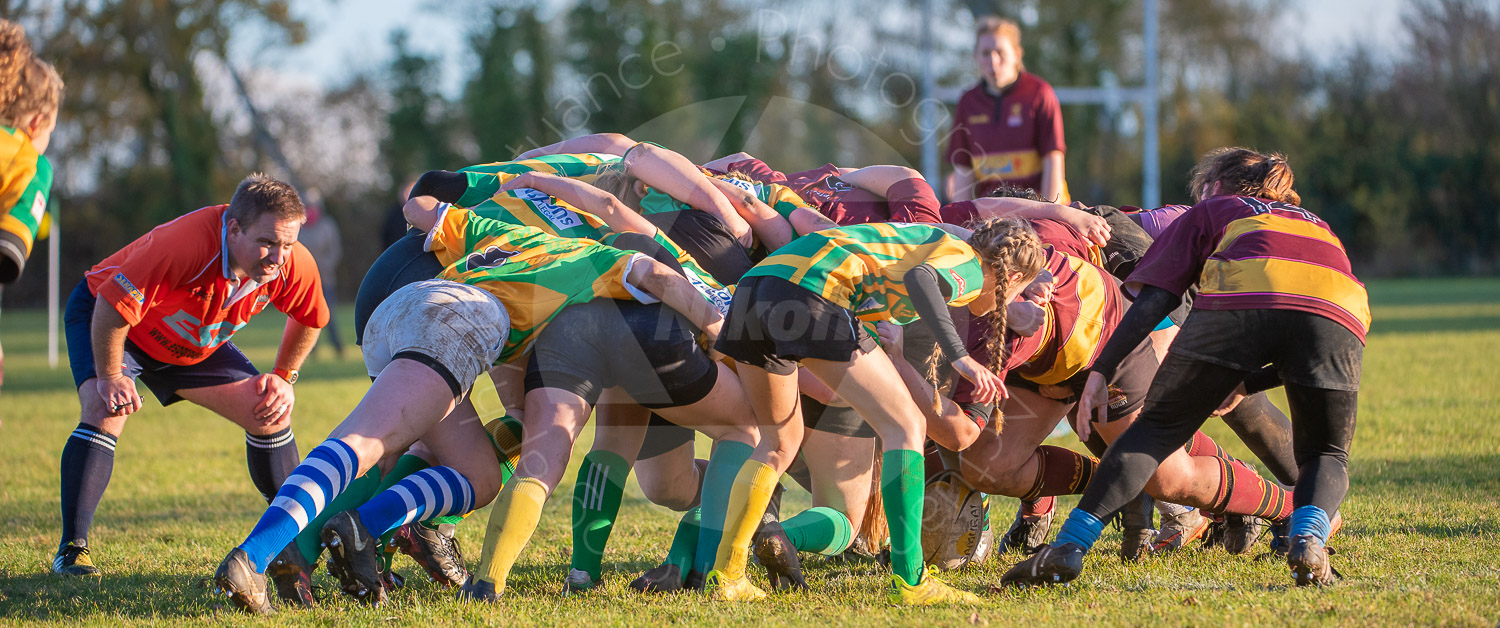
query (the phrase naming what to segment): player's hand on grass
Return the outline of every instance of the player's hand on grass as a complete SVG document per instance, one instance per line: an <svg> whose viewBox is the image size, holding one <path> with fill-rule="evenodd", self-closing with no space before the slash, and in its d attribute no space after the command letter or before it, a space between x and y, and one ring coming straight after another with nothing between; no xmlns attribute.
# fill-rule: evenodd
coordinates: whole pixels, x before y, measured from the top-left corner
<svg viewBox="0 0 1500 628"><path fill-rule="evenodd" d="M140 410L142 406L142 400L136 389L134 380L120 373L116 373L97 377L95 386L100 398L104 401L105 405L111 416L126 416Z"/></svg>
<svg viewBox="0 0 1500 628"><path fill-rule="evenodd" d="M289 416L295 402L295 396L292 385L277 375L267 373L257 376L256 385L256 392L262 396L262 401L254 408L255 417L267 425L275 423Z"/></svg>
<svg viewBox="0 0 1500 628"><path fill-rule="evenodd" d="M1112 234L1112 230L1106 219L1085 211L1068 212L1068 223L1082 234L1089 241L1099 246L1103 246L1107 244Z"/></svg>
<svg viewBox="0 0 1500 628"><path fill-rule="evenodd" d="M1211 416L1219 417L1233 411L1243 400L1247 395L1247 391L1243 382L1236 387L1236 388L1215 411L1211 413Z"/></svg>
<svg viewBox="0 0 1500 628"><path fill-rule="evenodd" d="M973 384L976 401L983 403L996 402L1008 398L1008 393L1001 378L970 356L965 356L951 363L955 371Z"/></svg>
<svg viewBox="0 0 1500 628"><path fill-rule="evenodd" d="M1080 440L1087 440L1091 432L1091 419L1103 423L1107 421L1109 402L1109 396L1108 383L1102 374L1091 371L1078 401L1075 414L1076 430Z"/></svg>

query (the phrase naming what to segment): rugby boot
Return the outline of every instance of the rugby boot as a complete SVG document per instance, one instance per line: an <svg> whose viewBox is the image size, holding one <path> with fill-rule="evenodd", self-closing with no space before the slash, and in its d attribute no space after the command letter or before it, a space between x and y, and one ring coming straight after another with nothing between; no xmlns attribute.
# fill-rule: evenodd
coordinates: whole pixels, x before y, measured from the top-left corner
<svg viewBox="0 0 1500 628"><path fill-rule="evenodd" d="M690 569L683 583L683 588L695 591L701 592L706 589L706 580L707 576L702 572Z"/></svg>
<svg viewBox="0 0 1500 628"><path fill-rule="evenodd" d="M216 570L213 580L215 587L215 594L227 595L235 607L250 614L269 615L276 613L269 599L266 575L257 572L244 550L237 547L228 554Z"/></svg>
<svg viewBox="0 0 1500 628"><path fill-rule="evenodd" d="M283 551L274 558L268 567L265 574L275 586L276 595L283 604L296 608L313 608L316 604L316 599L312 591L311 574L316 567L307 563L295 543L290 543Z"/></svg>
<svg viewBox="0 0 1500 628"><path fill-rule="evenodd" d="M808 587L801 569L798 551L787 536L779 521L768 512L763 518L760 526L752 540L751 547L755 557L766 570L772 590L791 589L807 589Z"/></svg>
<svg viewBox="0 0 1500 628"><path fill-rule="evenodd" d="M1332 567L1329 554L1331 553L1317 537L1312 535L1299 535L1291 539L1291 547L1288 553L1287 560L1292 575L1297 586L1317 585L1321 586L1333 584L1338 574Z"/></svg>
<svg viewBox="0 0 1500 628"><path fill-rule="evenodd" d="M1272 522L1270 526L1272 537L1270 544L1270 553L1261 558L1268 558L1285 559L1292 545L1289 538L1290 530L1290 518ZM1330 541L1342 529L1344 522L1341 512L1336 512L1330 522L1330 531L1328 537Z"/></svg>
<svg viewBox="0 0 1500 628"><path fill-rule="evenodd" d="M1037 551L1046 544L1055 513L1055 507L1048 509L1045 513L1038 515L1030 515L1024 514L1026 505L1024 501L1019 508L1011 525L1002 538L1003 551L1019 551L1029 554Z"/></svg>
<svg viewBox="0 0 1500 628"><path fill-rule="evenodd" d="M1000 583L1001 587L1011 586L1023 587L1069 583L1082 572L1085 549L1077 544L1069 542L1058 546L1045 546L1031 556L1010 568L1002 577Z"/></svg>
<svg viewBox="0 0 1500 628"><path fill-rule="evenodd" d="M357 510L349 510L337 514L325 523L321 532L322 543L329 551L328 572L338 579L344 592L371 606L377 606L386 600L386 588L376 546L378 539L369 532L360 520Z"/></svg>
<svg viewBox="0 0 1500 628"><path fill-rule="evenodd" d="M579 594L591 590L597 583L589 575L586 571L570 568L565 580L565 593L570 595L575 594Z"/></svg>
<svg viewBox="0 0 1500 628"><path fill-rule="evenodd" d="M707 575L705 581L705 591L711 599L722 601L753 601L765 599L767 595L764 591L750 582L747 576L731 580L726 578L724 573L719 570L712 570Z"/></svg>
<svg viewBox="0 0 1500 628"><path fill-rule="evenodd" d="M924 606L946 604L978 604L982 600L973 593L953 588L940 580L936 575L939 571L936 566L928 565L919 584L915 586L908 585L899 575L891 574L891 585L887 598L890 604L900 606Z"/></svg>
<svg viewBox="0 0 1500 628"><path fill-rule="evenodd" d="M1153 542L1152 551L1156 553L1166 553L1180 549L1189 543L1202 537L1208 529L1211 520L1194 507L1163 515L1161 527Z"/></svg>
<svg viewBox="0 0 1500 628"><path fill-rule="evenodd" d="M498 586L494 583L482 578L471 577L469 581L462 586L458 593L459 599L489 603L497 603L504 590L504 585Z"/></svg>
<svg viewBox="0 0 1500 628"><path fill-rule="evenodd" d="M676 564L666 563L647 571L630 583L630 587L641 593L666 593L679 591L683 589L683 577L680 569Z"/></svg>
<svg viewBox="0 0 1500 628"><path fill-rule="evenodd" d="M68 543L59 549L53 560L51 569L54 574L68 576L101 578L101 571L94 566L89 556L90 551L85 539L78 539Z"/></svg>
<svg viewBox="0 0 1500 628"><path fill-rule="evenodd" d="M1231 514L1215 518L1211 532L1205 538L1205 545L1208 546L1210 537L1215 545L1221 545L1226 552L1232 555L1240 555L1249 551L1260 538L1265 528L1265 522L1262 518L1249 515L1240 515Z"/></svg>
<svg viewBox="0 0 1500 628"><path fill-rule="evenodd" d="M1120 512L1118 521L1122 528L1122 542L1119 555L1123 561L1130 562L1138 561L1148 553L1156 533L1153 527L1154 504L1152 499L1143 492Z"/></svg>
<svg viewBox="0 0 1500 628"><path fill-rule="evenodd" d="M445 587L459 587L469 578L459 542L451 531L447 532L414 522L398 528L391 541L396 549L412 558L427 574L431 580Z"/></svg>

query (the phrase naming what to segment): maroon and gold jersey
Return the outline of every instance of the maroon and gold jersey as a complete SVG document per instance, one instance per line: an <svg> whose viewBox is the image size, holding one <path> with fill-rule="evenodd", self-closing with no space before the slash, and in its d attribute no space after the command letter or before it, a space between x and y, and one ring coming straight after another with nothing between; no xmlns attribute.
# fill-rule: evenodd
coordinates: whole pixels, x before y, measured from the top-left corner
<svg viewBox="0 0 1500 628"><path fill-rule="evenodd" d="M1059 103L1052 88L1047 82L1033 74L1022 72L1014 83L1003 90L999 97L990 94L983 82L963 93L954 111L954 124L948 138L946 159L951 164L972 169L979 184L974 195L982 198L1003 184L1041 189L1042 156L1053 151L1066 151Z"/></svg>
<svg viewBox="0 0 1500 628"><path fill-rule="evenodd" d="M809 207L842 226L879 222L928 223L943 222L939 214L939 205L935 192L925 180L914 178L897 182L882 196L851 184L839 177L839 168L832 164L811 170L787 174L773 170L758 158L729 164L726 170L749 178L759 183L784 185L802 199Z"/></svg>
<svg viewBox="0 0 1500 628"><path fill-rule="evenodd" d="M1152 285L1180 295L1196 282L1198 291L1192 307L1204 310L1281 309L1307 312L1327 317L1345 326L1363 341L1371 320L1366 288L1354 275L1342 244L1325 222L1312 213L1294 205L1245 196L1223 195L1203 200L1176 219L1153 244L1127 280L1127 286Z"/></svg>

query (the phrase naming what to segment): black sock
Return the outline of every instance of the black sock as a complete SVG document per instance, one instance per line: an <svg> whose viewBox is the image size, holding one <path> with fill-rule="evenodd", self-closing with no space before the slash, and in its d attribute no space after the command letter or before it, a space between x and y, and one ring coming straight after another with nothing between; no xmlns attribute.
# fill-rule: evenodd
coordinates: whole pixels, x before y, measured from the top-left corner
<svg viewBox="0 0 1500 628"><path fill-rule="evenodd" d="M61 501L63 526L61 546L73 541L86 541L91 523L111 476L117 439L100 428L80 423L64 444L61 462Z"/></svg>
<svg viewBox="0 0 1500 628"><path fill-rule="evenodd" d="M272 434L259 436L246 433L247 464L252 481L257 489L269 503L300 461L300 458L291 427Z"/></svg>

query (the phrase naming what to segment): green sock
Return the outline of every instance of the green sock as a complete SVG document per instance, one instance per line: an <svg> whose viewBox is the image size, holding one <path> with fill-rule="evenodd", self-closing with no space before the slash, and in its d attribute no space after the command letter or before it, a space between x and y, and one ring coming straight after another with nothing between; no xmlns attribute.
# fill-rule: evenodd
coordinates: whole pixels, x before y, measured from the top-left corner
<svg viewBox="0 0 1500 628"><path fill-rule="evenodd" d="M923 565L923 555L921 545L921 532L924 496L923 481L923 458L920 452L909 450L890 450L883 453L881 475L883 503L891 538L891 555L890 564L893 572L911 586L920 584Z"/></svg>
<svg viewBox="0 0 1500 628"><path fill-rule="evenodd" d="M729 505L729 499L735 480L743 466L753 453L754 448L744 443L725 441L717 444L710 458L708 466L704 473L700 503L701 509L700 530L697 547L690 569L706 574L713 569L725 525L725 519Z"/></svg>
<svg viewBox="0 0 1500 628"><path fill-rule="evenodd" d="M846 515L832 508L824 507L816 507L804 511L782 523L782 527L794 546L800 551L814 552L827 556L831 556L841 553L852 543L854 532L851 522Z"/></svg>
<svg viewBox="0 0 1500 628"><path fill-rule="evenodd" d="M520 422L508 415L490 422L486 429L501 466L502 487L511 480L519 456L522 430ZM421 522L420 525L436 530L440 525L456 525L465 520L470 513L464 513L438 517ZM494 432L489 430L505 430L501 432Z"/></svg>
<svg viewBox="0 0 1500 628"><path fill-rule="evenodd" d="M380 493L393 486L405 477L429 467L430 465L427 461L420 457L408 454L404 454L398 458L391 471L385 475L375 493ZM379 539L382 549L389 544L396 530L391 530Z"/></svg>
<svg viewBox="0 0 1500 628"><path fill-rule="evenodd" d="M673 538L671 547L664 563L678 565L680 572L680 576L685 579L688 572L691 568L698 544L700 533L701 507L693 507L683 514Z"/></svg>
<svg viewBox="0 0 1500 628"><path fill-rule="evenodd" d="M338 495L295 537L294 541L303 557L310 565L316 562L322 553L321 528L326 521L339 512L359 507L379 492L382 475L378 468L373 468L367 473L351 482L348 487Z"/></svg>
<svg viewBox="0 0 1500 628"><path fill-rule="evenodd" d="M575 482L572 505L573 529L573 551L570 568L586 572L592 581L599 581L603 553L620 507L625 482L630 472L630 465L620 455L607 451L592 451L584 457Z"/></svg>

